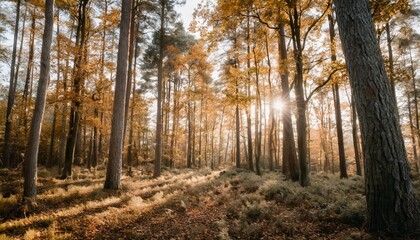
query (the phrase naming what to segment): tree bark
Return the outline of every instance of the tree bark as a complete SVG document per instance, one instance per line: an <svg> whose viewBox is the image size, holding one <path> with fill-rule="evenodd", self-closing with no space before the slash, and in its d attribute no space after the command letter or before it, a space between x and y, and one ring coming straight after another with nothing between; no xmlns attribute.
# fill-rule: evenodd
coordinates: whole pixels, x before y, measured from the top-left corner
<svg viewBox="0 0 420 240"><path fill-rule="evenodd" d="M5 134L4 139L3 158L3 162L2 166L7 168L10 167L10 144L11 140L12 120L12 109L14 104L15 88L14 90L15 82L14 84L15 76L15 69L16 59L17 45L19 25L21 0L17 0L16 13L15 22L14 37L12 55L12 59L10 71L10 76L8 96L7 106L6 113Z"/></svg>
<svg viewBox="0 0 420 240"><path fill-rule="evenodd" d="M353 145L355 157L356 167L356 173L357 175L362 176L361 158L361 154L359 146L358 128L357 123L357 116L355 104L353 97L352 98L351 102L352 120L352 125Z"/></svg>
<svg viewBox="0 0 420 240"><path fill-rule="evenodd" d="M411 107L411 101L410 92L407 92L407 101L408 113L410 128L412 144L414 161L417 173L418 171L419 173L418 157L417 152L415 128L414 127L413 119Z"/></svg>
<svg viewBox="0 0 420 240"><path fill-rule="evenodd" d="M161 170L162 148L162 98L163 76L163 61L164 49L165 43L164 45L165 27L165 12L166 0L161 0L160 27L160 43L159 48L158 71L158 84L157 89L158 95L157 99L156 134L155 156L154 165L154 172L153 177L158 178L161 174Z"/></svg>
<svg viewBox="0 0 420 240"><path fill-rule="evenodd" d="M69 129L66 143L65 160L64 167L61 178L62 179L69 178L72 174L72 167L74 159L77 140L77 136L79 132L80 116L80 109L82 94L81 90L83 86L84 76L82 68L83 60L84 59L83 54L85 54L86 28L86 15L87 5L89 0L80 0L78 8L78 25L76 33L76 46L78 46L77 53L74 62L74 71L73 90L75 95L72 100L72 107L70 111Z"/></svg>
<svg viewBox="0 0 420 240"><path fill-rule="evenodd" d="M343 130L342 123L341 108L340 93L339 88L338 81L336 78L333 83L332 88L334 99L335 114L336 124L337 136L339 152L340 174L340 178L348 178L346 162L344 144ZM336 61L335 31L334 27L335 23L332 14L328 15L329 24L331 56L331 60L334 65Z"/></svg>
<svg viewBox="0 0 420 240"><path fill-rule="evenodd" d="M37 163L39 146L43 117L45 109L50 67L50 56L54 18L54 0L46 0L45 5L45 19L44 30L41 54L40 75L38 85L36 102L31 124L28 144L27 146L23 168L24 184L24 198L35 198L36 196Z"/></svg>
<svg viewBox="0 0 420 240"><path fill-rule="evenodd" d="M363 149L365 157L365 174L367 209L367 227L372 231L381 231L399 234L408 234L420 231L420 210L414 194L411 180L409 174L409 167L403 139L397 116L397 108L396 103L393 99L391 85L386 74L384 63L375 35L375 30L368 4L368 1L352 0L335 0L336 11L341 40L350 78L350 82L358 113L361 131Z"/></svg>
<svg viewBox="0 0 420 240"><path fill-rule="evenodd" d="M290 90L288 77L287 60L287 56L286 43L284 29L284 25L281 21L279 24L279 49L281 82L282 92L283 110L282 114L283 128L283 169L283 173L293 181L299 181L299 167L297 164L297 159L295 143L293 129L290 106Z"/></svg>
<svg viewBox="0 0 420 240"><path fill-rule="evenodd" d="M126 89L127 85L127 67L130 27L130 17L132 13L132 0L123 0L122 2L120 28L120 35L118 49L117 65L116 80L114 101L113 110L110 143L109 153L106 176L104 187L106 189L113 189L115 190L120 188L120 181L122 169L122 158L124 138L125 120Z"/></svg>

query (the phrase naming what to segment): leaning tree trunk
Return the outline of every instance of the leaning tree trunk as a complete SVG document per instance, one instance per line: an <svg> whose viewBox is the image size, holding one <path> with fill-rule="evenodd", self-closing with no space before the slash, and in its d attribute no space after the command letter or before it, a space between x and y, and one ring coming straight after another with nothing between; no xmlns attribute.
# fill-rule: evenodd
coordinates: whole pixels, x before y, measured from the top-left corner
<svg viewBox="0 0 420 240"><path fill-rule="evenodd" d="M29 135L29 139L26 151L24 165L23 164L24 187L24 198L36 198L36 193L37 163L39 146L43 117L45 109L49 74L50 68L50 56L52 37L52 33L54 21L54 0L46 0L45 5L45 21L41 55L40 74L38 85L36 102Z"/></svg>
<svg viewBox="0 0 420 240"><path fill-rule="evenodd" d="M130 24L130 18L132 5L131 0L123 0L122 3L121 15L120 34L118 49L116 80L114 101L113 110L110 143L109 153L106 176L104 187L106 189L113 189L115 190L120 188L120 183L122 168L122 158L124 138L125 120L126 89L127 85L127 67Z"/></svg>
<svg viewBox="0 0 420 240"><path fill-rule="evenodd" d="M352 0L335 0L337 18L341 40L350 78L350 82L359 117L363 149L365 157L365 175L367 210L367 227L373 231L382 231L400 234L406 234L420 231L420 209L416 201L410 176L408 162L403 139L397 116L397 106L392 95L392 89L386 73L383 59L375 35L375 30L368 4L368 1Z"/></svg>

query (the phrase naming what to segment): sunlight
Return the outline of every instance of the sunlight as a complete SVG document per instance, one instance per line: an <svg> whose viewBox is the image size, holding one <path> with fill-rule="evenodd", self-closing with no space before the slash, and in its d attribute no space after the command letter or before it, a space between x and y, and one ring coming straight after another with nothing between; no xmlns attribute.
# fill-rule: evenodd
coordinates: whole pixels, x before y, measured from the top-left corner
<svg viewBox="0 0 420 240"><path fill-rule="evenodd" d="M279 98L275 98L273 101L273 109L278 112L281 112L283 108L284 105L282 100Z"/></svg>

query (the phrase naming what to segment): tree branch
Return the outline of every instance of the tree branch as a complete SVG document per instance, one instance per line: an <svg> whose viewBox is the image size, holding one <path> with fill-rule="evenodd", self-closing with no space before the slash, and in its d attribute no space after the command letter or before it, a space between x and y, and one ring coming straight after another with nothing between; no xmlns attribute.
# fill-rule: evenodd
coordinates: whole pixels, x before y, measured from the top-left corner
<svg viewBox="0 0 420 240"><path fill-rule="evenodd" d="M305 105L307 105L307 104L313 95L314 94L322 88L327 84L328 84L330 80L331 80L333 75L338 71L345 69L343 66L342 68L338 68L333 70L325 81L314 89L315 90L312 90L305 101Z"/></svg>

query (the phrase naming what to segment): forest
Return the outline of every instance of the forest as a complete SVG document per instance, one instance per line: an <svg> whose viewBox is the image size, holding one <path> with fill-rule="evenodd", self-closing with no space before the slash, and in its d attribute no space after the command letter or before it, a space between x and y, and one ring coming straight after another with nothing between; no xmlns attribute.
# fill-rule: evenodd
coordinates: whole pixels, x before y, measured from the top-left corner
<svg viewBox="0 0 420 240"><path fill-rule="evenodd" d="M420 239L420 117L418 103L420 64L420 0L101 0L2 0L0 8L0 239L321 239Z"/></svg>

